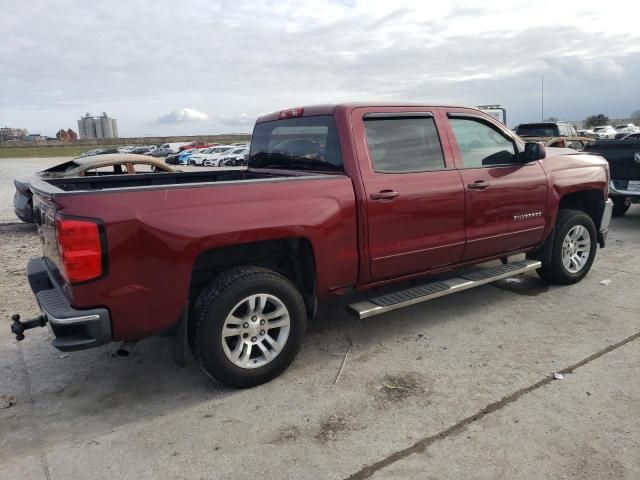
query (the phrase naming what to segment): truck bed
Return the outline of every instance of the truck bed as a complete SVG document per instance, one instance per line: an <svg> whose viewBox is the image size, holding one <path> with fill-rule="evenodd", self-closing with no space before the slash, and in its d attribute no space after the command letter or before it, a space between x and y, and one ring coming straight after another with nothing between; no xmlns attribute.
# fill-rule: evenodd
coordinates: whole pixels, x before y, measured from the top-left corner
<svg viewBox="0 0 640 480"><path fill-rule="evenodd" d="M215 183L248 182L285 180L295 177L306 178L317 176L316 172L301 172L261 169L228 170L193 172L157 173L122 175L107 175L99 177L44 178L34 186L39 190L44 190L48 193L77 192L86 192L102 190L139 189L149 187L163 188L180 185L190 187ZM43 188L42 182L56 188Z"/></svg>

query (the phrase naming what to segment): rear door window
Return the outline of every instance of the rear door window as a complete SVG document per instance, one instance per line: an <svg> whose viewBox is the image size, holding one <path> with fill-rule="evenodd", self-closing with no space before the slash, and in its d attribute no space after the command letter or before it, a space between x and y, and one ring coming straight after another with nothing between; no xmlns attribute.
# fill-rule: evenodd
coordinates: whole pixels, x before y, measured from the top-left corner
<svg viewBox="0 0 640 480"><path fill-rule="evenodd" d="M369 114L364 120L367 142L373 170L378 173L404 173L440 170L445 168L444 157L440 141L433 117L429 116L419 117L397 117L379 116Z"/></svg>

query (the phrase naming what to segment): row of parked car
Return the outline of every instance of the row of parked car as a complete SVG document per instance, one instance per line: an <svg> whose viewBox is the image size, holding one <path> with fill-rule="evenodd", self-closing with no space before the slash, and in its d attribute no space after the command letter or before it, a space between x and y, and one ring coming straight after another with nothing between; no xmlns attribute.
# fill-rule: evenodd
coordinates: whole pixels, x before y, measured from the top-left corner
<svg viewBox="0 0 640 480"><path fill-rule="evenodd" d="M170 165L186 165L216 167L241 166L247 165L249 150L249 146L245 143L236 143L228 145L211 145L206 147L185 149L176 153L167 156L165 162Z"/></svg>
<svg viewBox="0 0 640 480"><path fill-rule="evenodd" d="M577 130L571 123L558 121L560 122L540 122L520 124L514 130L519 136L527 141L534 142L541 142L549 147L572 148L576 150L584 150L587 145L594 142L604 140L631 140L640 138L640 129L633 124L619 125L614 129L611 125L595 127L593 130Z"/></svg>
<svg viewBox="0 0 640 480"><path fill-rule="evenodd" d="M613 139L619 140L620 139L629 139L640 138L640 127L638 127L633 124L622 124L615 127L609 125L594 127L593 129L583 130L578 130L578 134L600 140Z"/></svg>
<svg viewBox="0 0 640 480"><path fill-rule="evenodd" d="M136 154L154 157L165 157L165 163L169 165L189 165L214 167L233 166L242 166L247 165L249 150L248 142L236 143L225 145L200 141L195 141L188 143L167 143L160 145L123 146L118 148L96 149L84 153L79 157L87 157L106 154Z"/></svg>

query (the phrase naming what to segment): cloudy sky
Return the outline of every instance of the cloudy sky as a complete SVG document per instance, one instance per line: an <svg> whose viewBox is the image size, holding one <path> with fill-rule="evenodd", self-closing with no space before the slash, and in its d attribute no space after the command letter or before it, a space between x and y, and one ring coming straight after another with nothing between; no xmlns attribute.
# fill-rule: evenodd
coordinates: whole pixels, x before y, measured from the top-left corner
<svg viewBox="0 0 640 480"><path fill-rule="evenodd" d="M117 119L121 136L249 132L256 117L262 113L305 104L356 100L430 102L474 105L496 103L507 108L509 125L540 119L540 77L545 76L545 115L571 120L602 112L612 117L623 117L640 108L640 7L636 1L609 2L599 1L495 0L473 1L367 0L150 0L120 1L34 0L27 2L0 0L0 126L26 127L32 132L52 135L61 127L77 129L77 119L86 112L97 114L104 111Z"/></svg>

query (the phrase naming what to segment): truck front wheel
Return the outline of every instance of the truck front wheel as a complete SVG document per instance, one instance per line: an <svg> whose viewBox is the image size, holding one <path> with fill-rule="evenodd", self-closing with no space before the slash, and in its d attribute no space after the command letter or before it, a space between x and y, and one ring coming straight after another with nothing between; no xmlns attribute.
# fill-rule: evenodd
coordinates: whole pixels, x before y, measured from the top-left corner
<svg viewBox="0 0 640 480"><path fill-rule="evenodd" d="M593 220L586 213L577 210L561 209L557 218L551 254L548 259L543 260L541 269L536 270L540 277L552 283L566 285L576 283L586 276L594 261L597 247L596 230Z"/></svg>
<svg viewBox="0 0 640 480"><path fill-rule="evenodd" d="M255 386L273 379L285 370L293 360L300 347L306 326L306 318L304 301L295 286L285 277L271 270L255 267L239 267L223 272L201 293L196 302L192 319L191 342L194 353L207 373L219 381L230 386L243 388Z"/></svg>

